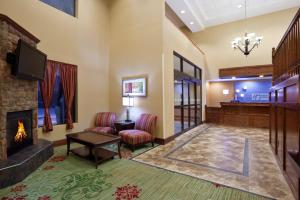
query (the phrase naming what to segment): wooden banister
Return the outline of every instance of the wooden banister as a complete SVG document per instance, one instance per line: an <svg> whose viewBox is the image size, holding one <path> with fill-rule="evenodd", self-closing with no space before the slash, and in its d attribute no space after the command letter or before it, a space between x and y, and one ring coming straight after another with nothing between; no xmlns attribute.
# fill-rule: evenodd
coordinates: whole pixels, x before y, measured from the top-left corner
<svg viewBox="0 0 300 200"><path fill-rule="evenodd" d="M300 8L296 14L288 28L283 37L279 43L277 48L272 48L272 58L274 67L273 78L273 84L275 85L295 75L299 75L300 69Z"/></svg>

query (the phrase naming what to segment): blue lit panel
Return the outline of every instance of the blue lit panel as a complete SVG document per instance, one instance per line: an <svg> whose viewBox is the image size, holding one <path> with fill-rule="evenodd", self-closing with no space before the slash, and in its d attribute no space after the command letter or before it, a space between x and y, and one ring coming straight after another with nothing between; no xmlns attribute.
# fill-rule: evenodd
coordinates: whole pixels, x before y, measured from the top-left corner
<svg viewBox="0 0 300 200"><path fill-rule="evenodd" d="M239 81L234 83L234 85L235 91L239 89L239 93L235 92L235 94L237 95L237 100L241 102L268 102L269 100L269 90L272 85L272 84L271 80L260 80L256 81Z"/></svg>

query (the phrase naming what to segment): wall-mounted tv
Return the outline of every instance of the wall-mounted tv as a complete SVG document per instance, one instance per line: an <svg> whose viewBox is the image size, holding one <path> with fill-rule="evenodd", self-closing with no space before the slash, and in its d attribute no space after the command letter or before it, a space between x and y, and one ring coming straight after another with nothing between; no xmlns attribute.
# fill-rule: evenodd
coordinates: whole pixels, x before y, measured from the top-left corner
<svg viewBox="0 0 300 200"><path fill-rule="evenodd" d="M25 79L36 80L42 80L44 79L45 69L47 59L47 55L35 48L30 45L24 41L20 39L18 42L17 48L16 50L15 61L12 67L12 74L19 78Z"/></svg>

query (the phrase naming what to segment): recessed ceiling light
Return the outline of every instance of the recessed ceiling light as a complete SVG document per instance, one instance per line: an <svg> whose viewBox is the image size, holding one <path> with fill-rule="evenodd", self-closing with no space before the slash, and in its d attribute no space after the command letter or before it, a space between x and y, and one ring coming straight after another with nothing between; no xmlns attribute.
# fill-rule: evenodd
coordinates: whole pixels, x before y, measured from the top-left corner
<svg viewBox="0 0 300 200"><path fill-rule="evenodd" d="M192 21L189 23L192 25L195 23Z"/></svg>
<svg viewBox="0 0 300 200"><path fill-rule="evenodd" d="M244 6L240 4L236 6L239 8L242 8Z"/></svg>
<svg viewBox="0 0 300 200"><path fill-rule="evenodd" d="M262 78L265 76L263 75L258 76L261 78Z"/></svg>
<svg viewBox="0 0 300 200"><path fill-rule="evenodd" d="M180 13L183 14L187 12L185 10L181 10Z"/></svg>

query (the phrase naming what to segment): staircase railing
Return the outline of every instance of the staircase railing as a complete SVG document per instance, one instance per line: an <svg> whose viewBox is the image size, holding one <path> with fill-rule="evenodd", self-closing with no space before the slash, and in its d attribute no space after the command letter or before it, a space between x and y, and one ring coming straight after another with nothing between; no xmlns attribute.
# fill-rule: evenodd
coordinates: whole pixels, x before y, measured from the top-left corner
<svg viewBox="0 0 300 200"><path fill-rule="evenodd" d="M276 49L274 47L272 50L273 63L274 67L273 74L273 86L287 79L296 75L299 75L300 71L300 8L294 18Z"/></svg>

